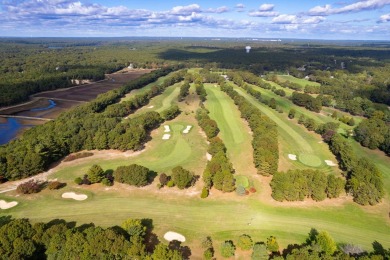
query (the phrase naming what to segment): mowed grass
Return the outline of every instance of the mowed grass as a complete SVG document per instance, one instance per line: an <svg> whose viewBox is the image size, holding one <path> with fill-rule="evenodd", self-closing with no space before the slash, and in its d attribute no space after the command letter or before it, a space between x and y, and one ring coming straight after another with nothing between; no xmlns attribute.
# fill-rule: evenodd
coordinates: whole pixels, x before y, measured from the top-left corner
<svg viewBox="0 0 390 260"><path fill-rule="evenodd" d="M227 149L227 154L237 174L252 175L257 173L253 163L253 149L251 145L252 137L250 133L250 129L245 121L240 118L240 113L231 98L220 90L221 89L213 84L204 84L207 92L207 100L205 104L210 113L209 117L216 121L220 132L218 136L222 139Z"/></svg>
<svg viewBox="0 0 390 260"><path fill-rule="evenodd" d="M289 75L277 75L277 79L281 82L289 81L293 83L299 84L300 86L305 87L306 85L315 86L320 86L320 83L311 81L304 79L297 78L293 76Z"/></svg>
<svg viewBox="0 0 390 260"><path fill-rule="evenodd" d="M88 187L72 187L72 184L60 191L45 191L40 194L14 198L14 194L0 195L0 199L17 200L20 205L5 211L1 211L0 215L6 215L10 214L15 217L29 217L33 222L46 221L57 218L64 219L68 221L75 221L79 224L93 222L97 225L108 226L117 225L128 218L153 218L154 230L161 238L165 232L172 230L183 234L187 240L186 245L194 245L204 237L210 235L217 244L227 239L236 240L240 234L249 234L256 241L265 241L268 236L275 235L282 247L290 243L303 243L310 229L326 230L339 242L354 243L368 249L375 240L383 244L386 248L390 246L388 236L389 224L383 216L379 216L375 213L367 213L360 206L350 204L343 206L314 206L306 208L280 207L264 204L256 197L247 196L245 197L231 196L202 199L197 196L190 195L175 188L170 189L166 188L159 190L151 186L142 189L132 188L127 189L117 184L107 190L99 184ZM88 199L84 201L65 200L61 198L61 194L66 191L74 191L88 195Z"/></svg>
<svg viewBox="0 0 390 260"><path fill-rule="evenodd" d="M239 235L248 234L256 241L265 241L268 236L275 235L282 248L292 243L303 243L311 228L328 231L337 242L358 244L367 250L371 250L371 243L376 240L386 248L390 248L389 232L388 207L381 205L373 207L362 207L352 203L340 204L331 200L324 203L311 203L294 206L288 203L273 203L272 198L265 202L260 192L239 198L235 193L213 195L206 199L199 198L201 185L185 190L163 188L159 190L156 186L157 181L143 188L136 188L116 183L113 187L105 187L99 184L88 186L78 186L72 183L75 177L82 176L93 163L100 164L106 170L133 163L138 163L160 172L165 171L170 174L169 170L176 165L180 165L201 175L206 163L205 155L207 148L206 141L197 124L192 113L198 101L192 93L188 104L181 102L178 104L183 111L187 111L174 120L166 123L171 126L172 135L170 140L161 140L164 130L163 125L152 133L152 140L148 143L145 152L133 157L112 157L100 158L89 157L66 164L50 177L63 181L67 181L68 185L63 189L56 191L45 190L35 195L18 195L14 192L0 194L0 199L20 202L16 207L6 210L0 210L0 216L10 215L21 218L30 218L33 222L48 221L58 218L70 221L76 221L78 225L91 222L106 227L121 224L126 218L146 218L153 219L154 231L162 240L164 233L171 230L183 234L187 240L184 244L191 247L194 258L200 258L203 250L199 248L199 241L206 236L212 236L217 251L221 242L225 240L232 240L236 243ZM207 86L208 96L208 103L217 102L222 109L208 107L219 117L237 121L230 130L229 124L219 119L218 124L225 135L235 135L229 131L243 131L241 135L250 142L251 138L247 137L248 129L235 106L229 98L217 88ZM291 122L284 119L290 128L280 129L279 140L283 149L288 143L295 141L285 132L291 130L303 135L314 152L318 149L325 149L323 145L317 143L317 137ZM390 186L388 157L383 157L383 153L378 153L368 150L361 150L355 141L353 147L375 162L385 174L385 182L387 193ZM64 200L60 195L67 190L89 195L86 201ZM270 112L271 120L283 120L286 116L262 106L248 96L244 96L261 110ZM236 152L242 158L252 161L252 155L246 149ZM234 146L240 135L224 139L225 145ZM187 124L194 128L185 136L181 132ZM241 148L251 146L244 141ZM163 98L168 98L169 93L162 93ZM291 143L291 150L296 145L300 143ZM224 114L223 109L230 109Z"/></svg>
<svg viewBox="0 0 390 260"><path fill-rule="evenodd" d="M334 174L338 174L341 172L335 167L327 166L324 162L324 160L331 160L334 162L338 162L334 156L330 151L327 145L323 143L319 135L309 132L302 126L298 125L294 120L288 120L286 114L282 114L261 103L247 93L242 89L231 83L235 90L263 113L276 123L278 127L279 139L279 170L285 170L298 168L303 169L308 168L308 166L303 164L298 161L293 161L288 159L288 154L294 154L298 156L301 154L312 154L321 159L321 164L319 168L326 172Z"/></svg>

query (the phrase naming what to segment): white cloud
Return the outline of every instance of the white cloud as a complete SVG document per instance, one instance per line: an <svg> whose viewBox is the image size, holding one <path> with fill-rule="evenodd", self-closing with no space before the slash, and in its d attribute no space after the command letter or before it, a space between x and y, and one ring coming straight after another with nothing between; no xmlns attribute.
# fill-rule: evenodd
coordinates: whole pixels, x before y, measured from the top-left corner
<svg viewBox="0 0 390 260"><path fill-rule="evenodd" d="M269 4L265 3L266 4L262 4L259 8L259 11L272 11L274 9L274 5L273 4Z"/></svg>
<svg viewBox="0 0 390 260"><path fill-rule="evenodd" d="M203 11L203 12L208 13L224 13L229 11L229 8L225 6L220 6L222 7L219 7L215 9L211 8L204 10Z"/></svg>
<svg viewBox="0 0 390 260"><path fill-rule="evenodd" d="M200 12L200 6L197 4L190 4L192 5L184 6L177 6L172 8L170 12L172 14L181 15L190 14L194 12Z"/></svg>
<svg viewBox="0 0 390 260"><path fill-rule="evenodd" d="M381 16L380 17L378 21L378 23L383 23L390 22L390 12L389 14L385 14Z"/></svg>
<svg viewBox="0 0 390 260"><path fill-rule="evenodd" d="M314 16L304 19L302 19L301 23L304 24L317 24L324 21L325 19L324 17L320 16Z"/></svg>
<svg viewBox="0 0 390 260"><path fill-rule="evenodd" d="M245 8L245 5L241 3L238 3L238 5L237 3L235 7L239 9L241 9Z"/></svg>
<svg viewBox="0 0 390 260"><path fill-rule="evenodd" d="M274 6L273 4L261 4L263 5L259 6L258 10L249 12L248 15L254 17L274 17L279 15L279 13L274 11L273 12Z"/></svg>
<svg viewBox="0 0 390 260"><path fill-rule="evenodd" d="M281 24L292 24L297 22L297 17L296 15L292 15L282 14L283 15L278 15L278 16L273 18L272 21L272 23Z"/></svg>
<svg viewBox="0 0 390 260"><path fill-rule="evenodd" d="M309 10L309 14L314 15L328 15L346 13L357 12L369 10L373 10L378 9L390 4L390 0L362 0L355 3L347 5L343 7L337 8L332 8L331 5L319 6L317 6Z"/></svg>
<svg viewBox="0 0 390 260"><path fill-rule="evenodd" d="M270 11L252 11L254 12L249 12L248 15L254 17L274 17L279 15L279 13L278 12Z"/></svg>

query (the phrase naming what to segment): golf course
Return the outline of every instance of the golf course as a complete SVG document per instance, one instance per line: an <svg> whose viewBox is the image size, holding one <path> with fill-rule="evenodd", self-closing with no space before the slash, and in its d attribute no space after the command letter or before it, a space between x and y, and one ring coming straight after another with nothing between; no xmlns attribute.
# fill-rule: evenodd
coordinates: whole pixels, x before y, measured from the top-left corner
<svg viewBox="0 0 390 260"><path fill-rule="evenodd" d="M163 122L158 128L151 131L149 140L140 151L92 150L92 156L68 162L61 161L46 173L47 179L65 182L66 186L58 190L44 190L36 194L20 195L14 190L4 191L17 185L10 182L0 185L0 200L17 201L17 205L8 209L0 210L0 216L11 216L15 218L29 218L33 223L61 219L79 224L94 223L103 227L118 225L128 218L152 219L155 233L161 238L168 231L179 232L187 240L182 244L191 247L193 259L201 259L203 251L199 242L208 235L213 238L217 260L220 244L226 240L235 240L242 234L250 235L255 242L264 241L270 236L275 236L282 248L290 244L302 244L312 228L322 231L328 231L337 243L351 243L370 251L375 240L386 248L390 248L390 221L389 217L390 171L389 158L382 152L361 147L355 140L349 140L358 155L374 160L383 175L386 195L382 202L374 206L361 206L352 201L352 196L344 193L339 197L316 202L311 199L293 202L277 202L271 196L270 182L272 178L258 175L253 162L252 132L232 99L215 83L204 83L208 98L204 103L211 119L215 120L220 131L218 135L226 146L226 153L235 171L236 184L245 187L253 186L257 191L241 197L235 192L227 193L211 188L209 197L204 199L200 197L203 185L202 175L207 163L208 140L195 119L195 114L200 105L200 100L192 83L188 94L182 102L177 102L182 82L171 85L128 117L133 118L152 111L160 113L176 104L182 112L176 118ZM337 165L338 160L320 136L307 130L294 119L287 119L288 111L292 108L319 123L334 122L331 117L309 111L293 104L290 100L253 85L254 89L267 98L275 98L277 105L283 109L283 114L272 109L257 100L232 82L228 82L237 93L275 123L278 131L279 153L278 171L286 172L291 169L313 169L341 177L342 172ZM145 166L157 174L151 184L139 188L115 182L113 186L104 186L99 183L88 185L78 185L74 183L75 178L83 176L93 164L98 164L107 172L113 172L120 166L135 164ZM170 175L175 166L181 166L199 176L195 184L187 189L182 190L176 187L158 187L158 177L163 173ZM162 83L166 76L142 88L131 92L121 101L128 100L151 89L153 85ZM66 192L73 192L87 196L83 200L65 199L61 196ZM341 123L340 128L351 129L346 125ZM326 161L334 162L334 166L327 165ZM293 80L289 77L278 77L285 80ZM246 259L238 254L237 259ZM197 69L190 72L197 73Z"/></svg>

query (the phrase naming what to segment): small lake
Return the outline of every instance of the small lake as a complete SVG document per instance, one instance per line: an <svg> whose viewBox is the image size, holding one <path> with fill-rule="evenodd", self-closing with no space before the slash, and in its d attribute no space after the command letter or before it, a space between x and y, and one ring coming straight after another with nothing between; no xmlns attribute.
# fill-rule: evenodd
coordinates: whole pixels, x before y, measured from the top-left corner
<svg viewBox="0 0 390 260"><path fill-rule="evenodd" d="M7 143L16 137L19 131L23 126L19 121L18 119L12 118L7 118L6 121L6 123L0 123L0 145L6 144Z"/></svg>
<svg viewBox="0 0 390 260"><path fill-rule="evenodd" d="M16 118L6 118L4 123L0 123L0 145L2 145L6 144L15 138L23 128L30 127L34 126L32 125L27 125L23 124ZM33 112L48 110L53 108L57 105L56 104L53 100L47 100L49 101L49 105L45 107L29 109Z"/></svg>

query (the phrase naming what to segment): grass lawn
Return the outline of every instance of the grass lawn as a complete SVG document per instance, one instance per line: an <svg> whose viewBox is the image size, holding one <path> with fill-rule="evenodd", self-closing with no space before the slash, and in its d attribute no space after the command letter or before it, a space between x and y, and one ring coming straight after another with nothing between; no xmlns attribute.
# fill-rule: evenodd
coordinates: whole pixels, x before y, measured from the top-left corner
<svg viewBox="0 0 390 260"><path fill-rule="evenodd" d="M315 86L320 86L320 83L311 81L304 79L297 78L293 76L289 75L277 75L277 79L281 82L289 81L293 83L299 84L300 86L305 87L306 85Z"/></svg>
<svg viewBox="0 0 390 260"><path fill-rule="evenodd" d="M352 243L371 251L371 243L378 240L386 249L390 247L389 233L388 200L379 205L371 207L362 207L344 199L328 200L318 203L308 201L296 203L281 203L273 201L264 190L242 197L232 193L227 194L212 190L212 195L206 199L201 199L199 195L202 187L202 180L188 190L180 190L176 188L156 188L157 178L149 186L138 188L116 183L113 187L106 187L99 184L88 186L79 186L73 183L74 178L83 175L91 165L97 163L107 170L134 163L143 165L155 171L170 174L170 170L179 164L201 176L206 164L207 143L194 117L194 111L198 106L199 100L191 87L189 96L178 104L183 113L175 119L165 123L151 133L152 140L147 143L145 151L131 157L115 151L97 152L94 156L60 164L49 178L57 178L68 183L65 188L55 191L45 190L35 195L18 195L13 191L0 194L0 199L20 202L16 207L0 211L0 216L10 215L20 218L30 218L33 222L48 221L58 218L70 221L76 221L78 225L92 222L103 227L118 225L128 218L153 218L154 231L161 239L165 232L174 231L183 234L187 241L182 245L190 245L194 258L201 258L202 251L199 241L206 236L212 236L217 253L222 240L232 240L236 243L239 236L245 234L251 235L254 241L266 241L267 236L274 235L283 248L292 243L304 243L311 228L328 231L337 242ZM228 153L240 182L247 176L259 188L261 178L253 173L251 138L248 126L240 117L239 111L229 97L211 84L205 84L208 95L206 106L210 111L210 117L216 120L221 131L220 135L228 149ZM319 143L320 137L311 133L287 118L286 114L281 114L261 104L236 86L236 91L278 124L281 160L286 168L303 168L308 167L297 161L293 162L287 159L287 154L313 154L322 160L329 159L337 162L325 144ZM390 192L390 168L389 159L383 153L362 148L357 142L350 141L357 153L374 161L385 175L386 194ZM172 93L178 88L172 87L167 89L159 98L155 109L159 109L158 102L170 104L176 101ZM68 191L89 195L86 201L77 201L61 198L61 194ZM170 126L172 137L168 140L162 140L165 124ZM319 168L330 173L338 173L337 168L324 166L323 162ZM188 134L183 134L182 130L188 125L194 126ZM135 113L142 113L141 109Z"/></svg>
<svg viewBox="0 0 390 260"><path fill-rule="evenodd" d="M280 153L279 166L279 170L286 170L294 168L298 168L303 169L308 167L308 166L298 161L293 161L288 159L288 154L294 154L298 156L301 154L312 154L317 156L321 161L321 166L319 168L326 172L331 173L338 174L339 170L335 167L327 166L324 162L324 160L331 160L334 162L338 162L334 156L330 151L327 145L323 143L320 136L311 132L308 132L304 127L299 125L293 120L287 120L287 115L279 113L276 111L271 109L258 101L239 87L231 83L235 90L266 115L278 125L279 139L280 146L279 147Z"/></svg>
<svg viewBox="0 0 390 260"><path fill-rule="evenodd" d="M253 149L251 145L252 137L250 133L250 129L245 120L241 119L240 114L237 107L229 96L222 92L219 87L215 87L214 84L204 84L207 92L207 100L205 104L206 107L210 112L209 116L216 121L220 131L219 136L223 141L227 149L227 154L237 174L242 174L250 176L257 173L257 171L254 166L253 161Z"/></svg>

